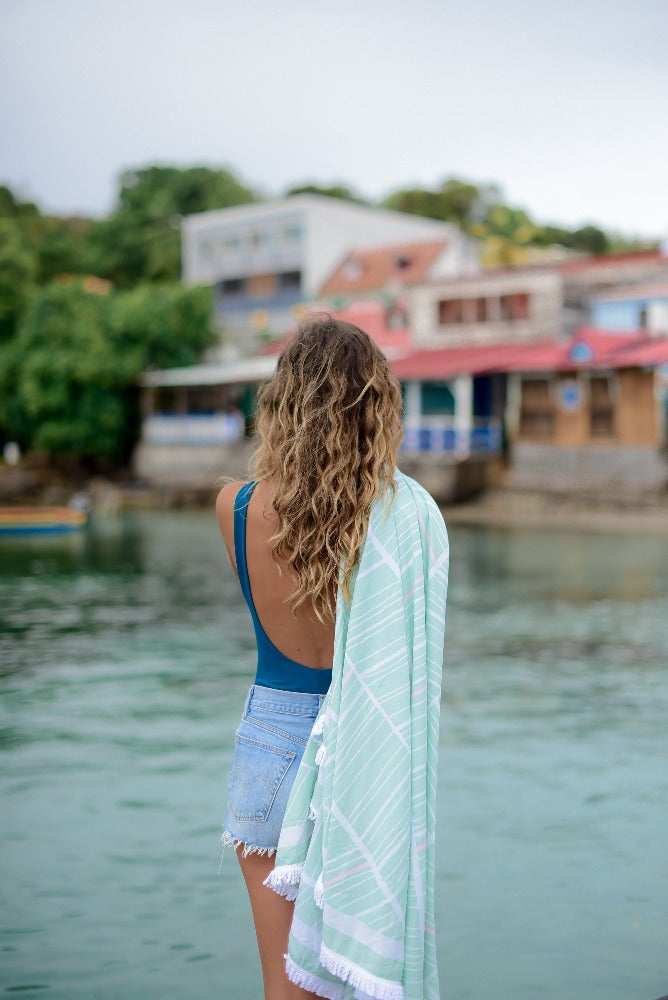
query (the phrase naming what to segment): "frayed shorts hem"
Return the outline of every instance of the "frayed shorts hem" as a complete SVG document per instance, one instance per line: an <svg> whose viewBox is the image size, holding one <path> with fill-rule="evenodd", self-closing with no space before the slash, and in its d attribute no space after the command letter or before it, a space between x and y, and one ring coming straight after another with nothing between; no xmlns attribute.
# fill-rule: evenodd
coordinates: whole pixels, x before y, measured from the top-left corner
<svg viewBox="0 0 668 1000"><path fill-rule="evenodd" d="M240 847L242 848L240 856L243 858L253 854L261 856L271 857L276 853L277 847L267 847L250 844L233 835L228 830L223 830L220 840L221 847L223 851L227 847L232 847L237 854Z"/></svg>

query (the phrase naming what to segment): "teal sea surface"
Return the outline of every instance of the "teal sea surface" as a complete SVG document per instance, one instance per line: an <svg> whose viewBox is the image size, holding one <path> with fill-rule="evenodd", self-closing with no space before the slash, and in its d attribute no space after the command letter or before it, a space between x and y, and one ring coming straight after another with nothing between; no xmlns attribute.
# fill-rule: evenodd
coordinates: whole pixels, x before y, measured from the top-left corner
<svg viewBox="0 0 668 1000"><path fill-rule="evenodd" d="M250 618L220 543L213 513L179 512L97 517L79 537L0 540L0 781L2 785L0 991L60 999L262 1000L261 979L249 906L233 852L228 849L219 873L219 837L233 737L255 664ZM437 931L442 1000L654 1000L668 990L668 536L456 527L451 530L452 555L440 752L437 888Z"/></svg>

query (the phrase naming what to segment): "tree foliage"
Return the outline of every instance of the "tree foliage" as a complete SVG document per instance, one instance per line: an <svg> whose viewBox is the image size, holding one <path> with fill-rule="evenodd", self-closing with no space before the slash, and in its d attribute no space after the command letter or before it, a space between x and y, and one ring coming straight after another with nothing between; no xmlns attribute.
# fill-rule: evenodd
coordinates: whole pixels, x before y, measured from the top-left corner
<svg viewBox="0 0 668 1000"><path fill-rule="evenodd" d="M15 332L21 316L25 308L38 271L38 262L36 253L26 238L26 234L14 218L10 217L0 218L0 344L11 339Z"/></svg>
<svg viewBox="0 0 668 1000"><path fill-rule="evenodd" d="M478 185L455 177L443 181L436 189L412 188L398 190L385 198L384 205L393 209L453 223L482 241L482 260L486 265L519 264L529 259L529 248L558 245L567 249L592 254L603 254L612 250L612 244L605 232L596 226L589 224L574 230L547 224L539 224L522 208L506 204L499 186L492 184Z"/></svg>
<svg viewBox="0 0 668 1000"><path fill-rule="evenodd" d="M144 287L105 296L87 291L84 281L54 282L35 291L13 340L4 346L0 360L0 421L7 434L27 448L45 450L55 455L74 455L90 461L103 458L119 462L127 459L137 433L137 379L142 370L153 365L160 367L193 363L214 340L210 325L211 299L209 288Z"/></svg>
<svg viewBox="0 0 668 1000"><path fill-rule="evenodd" d="M285 191L285 196L290 196L302 194L314 194L360 204L370 204L367 200L354 192L351 188L344 184L320 185L311 182L290 187Z"/></svg>
<svg viewBox="0 0 668 1000"><path fill-rule="evenodd" d="M89 235L91 271L113 281L117 287L128 288L143 280L156 281L178 281L181 273L180 250L180 223L183 216L207 210L222 208L254 201L257 195L227 170L198 167L183 169L164 166L152 166L146 168L126 171L121 176L116 207L108 218L92 225Z"/></svg>
<svg viewBox="0 0 668 1000"><path fill-rule="evenodd" d="M388 208L453 223L466 230L476 223L483 222L490 208L501 197L497 187L493 185L479 185L456 178L450 178L445 180L434 190L416 187L398 190L387 197L383 204Z"/></svg>

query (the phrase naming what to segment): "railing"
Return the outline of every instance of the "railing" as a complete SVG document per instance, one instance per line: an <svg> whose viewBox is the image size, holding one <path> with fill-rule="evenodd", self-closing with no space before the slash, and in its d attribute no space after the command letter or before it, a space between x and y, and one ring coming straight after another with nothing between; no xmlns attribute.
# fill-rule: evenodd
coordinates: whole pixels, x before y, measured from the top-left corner
<svg viewBox="0 0 668 1000"><path fill-rule="evenodd" d="M236 412L228 413L182 414L151 414L143 420L142 437L143 442L150 445L173 446L178 445L209 446L230 444L242 439L244 432L244 421L242 415Z"/></svg>
<svg viewBox="0 0 668 1000"><path fill-rule="evenodd" d="M242 438L244 433L244 422L240 413L189 414L152 414L144 418L142 438L145 444L164 446L188 445L197 446L215 446L234 443ZM477 419L471 428L465 430L455 427L453 422L404 427L403 452L436 453L459 455L478 454L499 454L502 447L502 435L500 422L496 419Z"/></svg>
<svg viewBox="0 0 668 1000"><path fill-rule="evenodd" d="M404 427L404 438L401 450L405 452L432 453L448 453L465 455L472 454L499 454L502 449L502 432L500 422L496 419L483 420L479 419L474 421L473 426L468 429L456 428L453 423L437 425L409 426Z"/></svg>

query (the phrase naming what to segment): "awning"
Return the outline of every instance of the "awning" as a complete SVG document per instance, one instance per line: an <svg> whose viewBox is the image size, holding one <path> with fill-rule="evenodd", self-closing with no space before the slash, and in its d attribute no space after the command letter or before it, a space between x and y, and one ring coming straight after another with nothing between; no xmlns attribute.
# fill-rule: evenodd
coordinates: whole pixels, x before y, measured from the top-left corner
<svg viewBox="0 0 668 1000"><path fill-rule="evenodd" d="M256 384L264 381L273 375L276 367L277 358L273 356L261 356L223 364L206 364L177 368L143 372L139 383L144 387L188 387L222 385Z"/></svg>

